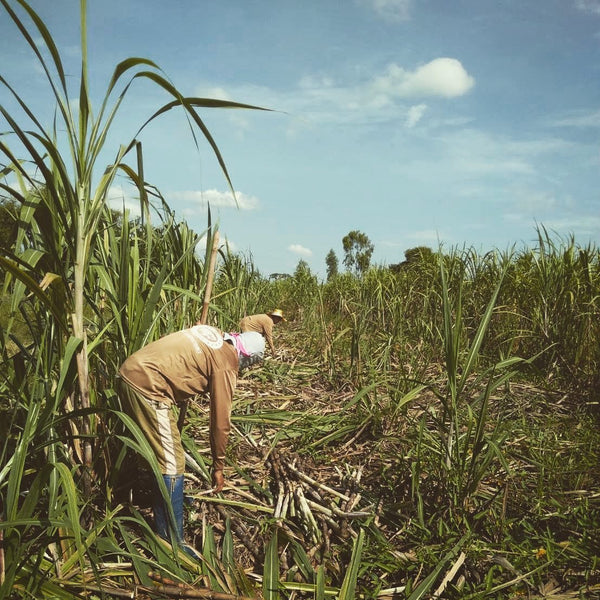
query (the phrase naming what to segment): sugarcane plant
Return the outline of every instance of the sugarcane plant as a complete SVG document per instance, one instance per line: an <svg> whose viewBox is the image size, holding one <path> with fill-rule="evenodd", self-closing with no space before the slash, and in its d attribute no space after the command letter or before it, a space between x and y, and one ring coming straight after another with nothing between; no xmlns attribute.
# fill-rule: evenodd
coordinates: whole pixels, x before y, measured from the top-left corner
<svg viewBox="0 0 600 600"><path fill-rule="evenodd" d="M181 325L182 304L194 315L201 305L208 265L195 255L200 239L206 236L208 249L217 229L209 224L206 234L198 235L175 221L159 193L146 179L140 134L150 123L176 108L183 112L196 145L200 136L208 142L233 193L233 187L223 157L197 110L203 108L259 108L234 102L184 96L153 61L143 58L126 58L115 67L96 114L89 91L86 0L80 0L81 60L78 93L71 90L61 55L44 21L25 0L0 0L2 12L19 31L43 71L55 112L51 128L30 109L27 99L0 73L0 84L19 110L0 105L0 114L5 130L0 138L0 191L18 205L18 228L14 244L0 255L5 295L10 293L10 313L1 335L3 371L0 394L4 414L9 415L10 427L1 449L0 492L2 498L0 530L4 539L0 598L14 593L65 596L47 588L48 560L58 572L77 564L83 573L87 556L106 530L111 528L109 548L117 548L111 527L115 514L98 522L91 509L115 464L110 451L111 414L119 422L119 407L113 385L116 369L125 356L167 329ZM148 81L171 98L143 121L134 136L116 149L108 165L103 165L109 135L115 127L115 120L133 85ZM141 217L135 221L107 207L109 189L121 175L132 183L137 195ZM157 235L156 214L163 227ZM68 558L74 550L77 557L74 563Z"/></svg>
<svg viewBox="0 0 600 600"><path fill-rule="evenodd" d="M491 425L488 419L490 396L514 377L526 359L516 356L509 356L488 366L480 353L485 337L489 334L490 322L497 308L497 299L502 287L506 267L497 279L484 311L475 327L467 329L463 314L464 262L453 257L449 262L455 273L448 272L447 261L440 257L441 298L443 319L442 339L445 359L445 386L434 386L441 410L433 413L437 433L433 435L431 430L424 429L420 440L427 448L431 457L438 456L436 470L449 517L468 526L477 508L477 494L480 483L492 468L510 471L501 449L509 433L501 418ZM419 478L413 480L413 492L418 496Z"/></svg>

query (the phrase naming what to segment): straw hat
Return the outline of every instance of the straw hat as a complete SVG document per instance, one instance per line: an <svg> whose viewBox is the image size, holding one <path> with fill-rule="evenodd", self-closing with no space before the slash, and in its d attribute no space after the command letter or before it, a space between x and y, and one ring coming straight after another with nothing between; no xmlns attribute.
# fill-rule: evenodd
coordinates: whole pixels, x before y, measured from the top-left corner
<svg viewBox="0 0 600 600"><path fill-rule="evenodd" d="M272 311L272 312L268 314L273 317L277 317L285 321L286 320L283 316L283 311L280 309L276 309Z"/></svg>

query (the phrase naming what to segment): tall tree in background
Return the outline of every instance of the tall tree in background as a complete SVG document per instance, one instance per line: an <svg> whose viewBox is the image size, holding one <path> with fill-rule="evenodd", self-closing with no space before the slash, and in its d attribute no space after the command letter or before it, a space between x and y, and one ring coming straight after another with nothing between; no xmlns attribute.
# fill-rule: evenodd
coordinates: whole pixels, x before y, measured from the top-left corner
<svg viewBox="0 0 600 600"><path fill-rule="evenodd" d="M334 277L338 274L338 259L333 249L331 249L327 255L325 260L327 269L327 279L328 281Z"/></svg>
<svg viewBox="0 0 600 600"><path fill-rule="evenodd" d="M425 264L432 265L436 265L436 254L431 248L424 246L420 246L418 247L410 248L405 251L405 260L399 263L391 264L389 268L393 272L399 273L404 269L414 266L425 265Z"/></svg>
<svg viewBox="0 0 600 600"><path fill-rule="evenodd" d="M435 254L431 248L424 246L420 246L405 250L405 259L408 264L412 264L422 262L432 262L435 258Z"/></svg>
<svg viewBox="0 0 600 600"><path fill-rule="evenodd" d="M298 263L294 272L294 278L298 280L302 280L307 279L312 277L312 273L308 264L304 259L300 259Z"/></svg>
<svg viewBox="0 0 600 600"><path fill-rule="evenodd" d="M299 307L309 310L312 303L317 295L316 291L318 287L318 281L316 276L312 272L306 260L300 259L296 267L292 280L292 296Z"/></svg>
<svg viewBox="0 0 600 600"><path fill-rule="evenodd" d="M374 250L374 246L366 234L357 230L352 230L342 239L343 248L345 255L343 262L348 271L353 271L358 275L364 274L369 268L372 255Z"/></svg>

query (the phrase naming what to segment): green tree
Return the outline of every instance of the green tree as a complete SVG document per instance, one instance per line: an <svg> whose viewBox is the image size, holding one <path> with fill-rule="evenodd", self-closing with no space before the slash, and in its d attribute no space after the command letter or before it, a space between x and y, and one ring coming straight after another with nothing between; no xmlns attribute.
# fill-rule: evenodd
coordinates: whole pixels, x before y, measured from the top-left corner
<svg viewBox="0 0 600 600"><path fill-rule="evenodd" d="M433 250L431 248L424 246L421 246L405 250L405 256L406 262L410 264L414 263L423 262L432 262L435 258Z"/></svg>
<svg viewBox="0 0 600 600"><path fill-rule="evenodd" d="M312 273L308 263L301 258L298 262L292 278L289 280L291 284L291 294L290 305L296 304L296 308L303 310L310 308L318 294L317 293L318 286L317 277Z"/></svg>
<svg viewBox="0 0 600 600"><path fill-rule="evenodd" d="M327 255L325 260L327 268L327 279L328 281L334 277L338 274L338 259L333 249L331 249Z"/></svg>
<svg viewBox="0 0 600 600"><path fill-rule="evenodd" d="M301 282L306 281L312 278L312 274L310 268L308 264L304 259L300 259L298 263L294 272L294 277L297 281Z"/></svg>
<svg viewBox="0 0 600 600"><path fill-rule="evenodd" d="M358 275L362 275L368 271L374 247L367 235L357 230L352 230L342 239L343 248L345 255L343 262L348 271L353 271Z"/></svg>
<svg viewBox="0 0 600 600"><path fill-rule="evenodd" d="M290 277L290 275L285 273L271 273L269 276L269 280L273 281L277 281L284 280Z"/></svg>
<svg viewBox="0 0 600 600"><path fill-rule="evenodd" d="M436 255L431 248L424 246L420 246L405 250L405 260L399 263L390 265L390 270L397 273L410 266L427 265L425 264L431 265L435 263Z"/></svg>

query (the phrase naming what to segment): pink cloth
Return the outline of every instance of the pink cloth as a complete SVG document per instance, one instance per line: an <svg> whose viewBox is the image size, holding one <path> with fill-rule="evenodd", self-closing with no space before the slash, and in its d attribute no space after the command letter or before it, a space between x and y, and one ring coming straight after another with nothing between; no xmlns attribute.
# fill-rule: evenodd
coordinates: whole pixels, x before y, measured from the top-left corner
<svg viewBox="0 0 600 600"><path fill-rule="evenodd" d="M227 333L224 337L225 339L229 339L233 341L236 349L239 355L246 356L250 356L250 352L247 351L242 341L242 337L240 333Z"/></svg>

